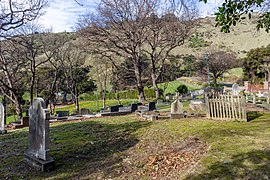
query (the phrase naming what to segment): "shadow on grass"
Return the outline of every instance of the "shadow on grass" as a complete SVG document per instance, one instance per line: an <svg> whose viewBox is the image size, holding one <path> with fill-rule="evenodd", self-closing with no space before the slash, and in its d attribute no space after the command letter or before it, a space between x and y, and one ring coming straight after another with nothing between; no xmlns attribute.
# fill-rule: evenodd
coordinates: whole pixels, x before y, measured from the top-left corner
<svg viewBox="0 0 270 180"><path fill-rule="evenodd" d="M247 112L247 120L248 122L260 117L263 116L263 113L262 113L255 111L249 111L251 112Z"/></svg>
<svg viewBox="0 0 270 180"><path fill-rule="evenodd" d="M137 139L136 132L138 129L146 127L150 125L150 122L139 122L135 121L122 123L106 124L106 121L103 123L99 121L84 121L86 122L74 123L70 123L56 126L51 128L50 133L50 154L54 159L56 163L56 167L54 171L41 173L42 172L37 172L21 163L14 164L9 166L8 162L4 167L8 173L8 169L12 169L8 176L4 176L4 178L16 178L25 177L28 179L43 177L61 179L84 177L95 177L99 176L104 177L114 177L119 175L125 168L121 166L127 150L137 144L139 140ZM27 147L27 136L25 137L26 132L22 132L24 137L23 138L24 143L20 143L20 157L14 157L14 161L22 161L24 151ZM3 149L3 152L9 155L11 149ZM17 145L12 144L12 148L17 149ZM4 168L2 172L6 172Z"/></svg>
<svg viewBox="0 0 270 180"><path fill-rule="evenodd" d="M257 151L252 151L245 153L239 154L232 157L231 160L226 160L220 161L212 165L205 170L205 172L201 173L201 174L188 177L187 179L269 179L270 177L270 151L266 151L256 150Z"/></svg>

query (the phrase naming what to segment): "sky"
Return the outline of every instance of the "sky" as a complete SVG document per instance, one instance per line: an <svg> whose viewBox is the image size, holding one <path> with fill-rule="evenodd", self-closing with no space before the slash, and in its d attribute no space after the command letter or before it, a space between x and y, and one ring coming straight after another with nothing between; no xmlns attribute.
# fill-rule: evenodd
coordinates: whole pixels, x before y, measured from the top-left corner
<svg viewBox="0 0 270 180"><path fill-rule="evenodd" d="M46 13L40 18L39 23L41 23L44 27L48 28L52 28L53 32L62 32L66 31L69 32L74 31L74 28L78 20L79 16L83 14L89 10L94 10L95 7L98 1L99 0L77 0L78 3L76 3L76 0L50 0L50 4L48 8L45 9ZM216 7L217 9L218 5L220 5L223 0L208 0L207 4L202 3L198 3L199 10L202 17L214 15L213 14Z"/></svg>

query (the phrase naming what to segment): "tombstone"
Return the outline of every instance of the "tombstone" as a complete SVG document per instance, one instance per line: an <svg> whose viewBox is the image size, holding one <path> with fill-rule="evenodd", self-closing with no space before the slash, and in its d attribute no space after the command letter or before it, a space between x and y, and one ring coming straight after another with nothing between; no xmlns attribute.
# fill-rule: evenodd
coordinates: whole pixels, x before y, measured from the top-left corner
<svg viewBox="0 0 270 180"><path fill-rule="evenodd" d="M148 111L152 111L157 109L156 108L155 102L150 102L148 105Z"/></svg>
<svg viewBox="0 0 270 180"><path fill-rule="evenodd" d="M69 111L56 111L57 117L64 117L69 116Z"/></svg>
<svg viewBox="0 0 270 180"><path fill-rule="evenodd" d="M168 95L165 96L166 101L169 101L170 100L170 96Z"/></svg>
<svg viewBox="0 0 270 180"><path fill-rule="evenodd" d="M7 131L5 129L5 116L4 118L5 114L4 107L2 103L0 101L0 134L6 134Z"/></svg>
<svg viewBox="0 0 270 180"><path fill-rule="evenodd" d="M132 112L136 112L134 111L138 110L138 105L134 103L133 102L130 106L130 111Z"/></svg>
<svg viewBox="0 0 270 180"><path fill-rule="evenodd" d="M37 98L33 100L33 104L32 105L29 109L29 146L25 154L25 161L31 166L39 170L44 171L48 171L54 168L55 163L52 157L49 156L49 122L50 116L49 112L46 108L46 106L45 101L41 98Z"/></svg>
<svg viewBox="0 0 270 180"><path fill-rule="evenodd" d="M90 114L90 110L87 108L81 108L80 110L80 114L83 115L85 115Z"/></svg>
<svg viewBox="0 0 270 180"><path fill-rule="evenodd" d="M161 99L157 99L157 105L162 105L163 104L163 100Z"/></svg>
<svg viewBox="0 0 270 180"><path fill-rule="evenodd" d="M232 85L232 95L234 96L238 96L240 92L240 89L239 85L235 83L235 84Z"/></svg>
<svg viewBox="0 0 270 180"><path fill-rule="evenodd" d="M109 109L110 112L119 112L119 106L117 105L115 106L110 106Z"/></svg>
<svg viewBox="0 0 270 180"><path fill-rule="evenodd" d="M179 97L179 93L177 93L175 99L175 100L171 105L171 118L174 119L182 118L184 117L183 110L183 104L180 102Z"/></svg>

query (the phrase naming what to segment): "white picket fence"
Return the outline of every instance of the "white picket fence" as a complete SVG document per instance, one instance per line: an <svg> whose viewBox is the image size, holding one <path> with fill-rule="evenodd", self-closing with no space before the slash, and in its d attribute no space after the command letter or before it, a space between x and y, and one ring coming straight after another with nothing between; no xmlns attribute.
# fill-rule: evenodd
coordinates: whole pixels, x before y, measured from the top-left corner
<svg viewBox="0 0 270 180"><path fill-rule="evenodd" d="M207 97L206 98L207 118L211 119L222 120L234 120L247 121L246 102L245 97L240 95L236 96L230 95L223 95L219 94L212 97L211 98Z"/></svg>

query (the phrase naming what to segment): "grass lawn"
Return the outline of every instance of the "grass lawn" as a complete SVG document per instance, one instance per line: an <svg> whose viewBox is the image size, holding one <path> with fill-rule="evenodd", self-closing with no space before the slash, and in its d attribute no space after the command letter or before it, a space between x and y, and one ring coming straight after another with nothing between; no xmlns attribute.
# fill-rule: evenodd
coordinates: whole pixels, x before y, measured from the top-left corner
<svg viewBox="0 0 270 180"><path fill-rule="evenodd" d="M51 124L50 140L50 153L54 158L56 162L56 169L51 172L37 172L24 164L23 159L23 155L27 147L28 128L12 131L5 135L0 135L0 179L39 179L43 178L52 179L151 179L154 177L158 179L166 178L173 179L263 179L270 178L270 114L259 114L262 115L247 123L235 122L213 121L204 119L162 120L149 122L141 121L132 115L127 116L92 119L88 121ZM189 141L182 141L193 137L198 139L207 146L206 152L199 156L200 151L192 151L192 143L185 153L188 154L189 150L195 153L191 156L175 156L177 150L180 151L183 144ZM171 166L171 162L178 163L177 166ZM200 157L196 162L192 157ZM193 163L189 166L184 166L192 161ZM169 168L163 168L166 162ZM171 156L176 157L172 160ZM169 153L170 157L165 155Z"/></svg>
<svg viewBox="0 0 270 180"><path fill-rule="evenodd" d="M175 89L176 90L178 86L183 84L187 86L188 88L188 90L194 90L202 88L200 86L196 86L191 84L188 84L184 82L177 80L169 82L167 89L165 90L165 94L170 93L175 93ZM159 88L163 89L164 85L164 83L162 83L158 85L159 87Z"/></svg>

